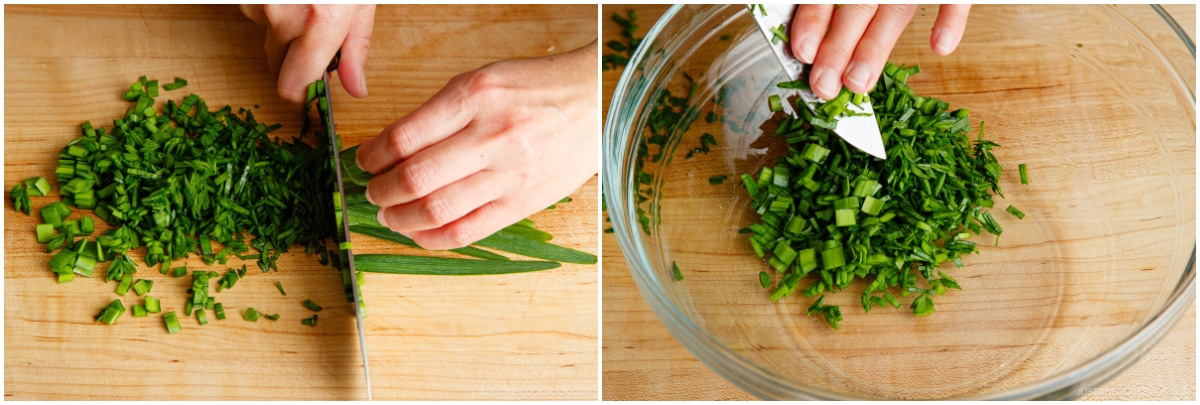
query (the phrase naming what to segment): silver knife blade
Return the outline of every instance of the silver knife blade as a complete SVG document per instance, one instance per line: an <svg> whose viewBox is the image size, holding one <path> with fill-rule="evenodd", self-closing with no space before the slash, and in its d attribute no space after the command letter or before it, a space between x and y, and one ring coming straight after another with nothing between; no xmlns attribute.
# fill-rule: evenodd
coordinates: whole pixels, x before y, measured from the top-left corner
<svg viewBox="0 0 1200 405"><path fill-rule="evenodd" d="M358 273L355 268L350 240L349 220L346 208L343 178L340 159L340 138L335 131L330 94L329 71L336 67L338 58L337 56L323 75L324 87L322 95L326 101L325 109L318 108L323 115L326 129L331 145L332 161L337 189L335 197L335 220L338 225L338 234L340 266L343 271L348 271L350 275L360 350L363 364L368 400L371 400L371 389L370 376L363 321L363 309L358 282Z"/></svg>
<svg viewBox="0 0 1200 405"><path fill-rule="evenodd" d="M785 37L790 36L790 29L796 9L795 4L749 4L749 10L760 31L764 35L773 54L780 63L791 80L799 80L808 66L792 55L787 42L781 39L776 39L776 32ZM860 105L849 103L848 109L859 114L867 113L871 115L856 115L839 118L835 131L846 142L867 153L881 159L886 159L886 151L870 100L869 99ZM810 110L825 101L808 89L799 89L798 92L801 99Z"/></svg>

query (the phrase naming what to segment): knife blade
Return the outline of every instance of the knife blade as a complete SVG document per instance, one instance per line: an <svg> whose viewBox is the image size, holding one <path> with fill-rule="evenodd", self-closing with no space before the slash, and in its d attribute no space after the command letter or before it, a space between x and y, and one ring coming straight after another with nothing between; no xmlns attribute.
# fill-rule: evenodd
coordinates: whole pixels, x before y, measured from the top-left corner
<svg viewBox="0 0 1200 405"><path fill-rule="evenodd" d="M358 337L364 372L368 400L371 400L371 390L370 375L363 322L363 315L364 309L361 298L358 281L360 274L356 271L353 258L352 247L349 238L350 234L348 212L343 209L346 205L342 169L340 158L340 137L337 135L333 118L330 94L329 73L337 68L340 57L340 51L323 74L322 96L324 103L318 102L318 110L325 125L326 132L331 144L332 163L334 170L336 189L333 199L335 210L335 220L337 227L336 235L340 252L339 256L339 267L342 271L344 280L348 278L351 289L352 300L354 304Z"/></svg>
<svg viewBox="0 0 1200 405"><path fill-rule="evenodd" d="M776 36L790 37L790 29L797 6L793 4L749 4L749 10L761 32L765 37L772 53L780 63L791 80L799 80L808 67L792 55L787 42ZM848 109L854 113L867 115L853 115L839 118L834 131L839 137L860 150L881 159L886 159L886 152L870 99L859 105L849 102ZM809 110L814 110L815 106L826 102L808 89L798 89L799 96Z"/></svg>

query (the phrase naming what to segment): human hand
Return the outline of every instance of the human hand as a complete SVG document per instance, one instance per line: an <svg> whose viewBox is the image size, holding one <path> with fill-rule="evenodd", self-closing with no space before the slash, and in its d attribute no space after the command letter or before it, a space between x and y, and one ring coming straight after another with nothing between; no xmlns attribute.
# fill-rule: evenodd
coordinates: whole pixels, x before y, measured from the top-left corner
<svg viewBox="0 0 1200 405"><path fill-rule="evenodd" d="M408 236L425 249L442 250L466 246L545 208L572 192L597 172L599 119L597 41L564 54L532 59L499 61L457 76L428 101L359 147L355 162L366 171L376 174L367 185L366 198L379 207L378 221L393 230Z"/></svg>
<svg viewBox="0 0 1200 405"><path fill-rule="evenodd" d="M319 79L338 50L342 51L337 71L343 86L351 96L361 98L367 95L364 68L367 60L375 10L375 5L303 5L269 4L265 5L241 5L242 13L259 25L267 28L265 46L269 68L278 75L278 91L281 97L291 102L298 103L305 102L308 85Z"/></svg>
<svg viewBox="0 0 1200 405"><path fill-rule="evenodd" d="M809 79L812 90L820 97L827 100L836 97L842 86L855 93L865 93L874 87L897 40L917 10L917 5L878 5L856 4L839 6L814 4L799 5L793 20L790 36L793 55L805 63L812 64ZM930 45L936 54L944 56L954 51L961 39L967 20L970 5L942 5L932 29Z"/></svg>

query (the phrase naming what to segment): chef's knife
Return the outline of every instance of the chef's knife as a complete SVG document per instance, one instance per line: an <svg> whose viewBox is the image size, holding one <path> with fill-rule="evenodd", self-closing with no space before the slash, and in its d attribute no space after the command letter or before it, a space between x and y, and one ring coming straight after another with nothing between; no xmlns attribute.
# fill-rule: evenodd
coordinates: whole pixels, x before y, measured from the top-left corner
<svg viewBox="0 0 1200 405"><path fill-rule="evenodd" d="M773 54L781 64L791 80L799 80L808 66L794 57L787 42L776 36L788 37L797 5L792 4L749 4L749 10L760 30L764 35ZM835 131L846 142L865 152L881 159L886 159L886 152L870 100L868 99L860 105L849 103L848 109L853 113L870 115L853 115L839 118ZM811 110L824 101L809 89L799 89L799 95L804 104Z"/></svg>
<svg viewBox="0 0 1200 405"><path fill-rule="evenodd" d="M371 400L371 388L367 352L365 344L363 321L364 308L361 299L358 280L359 273L355 270L351 243L349 239L349 224L348 213L345 209L346 205L340 155L341 146L340 138L336 133L332 112L330 93L329 73L337 68L340 56L340 52L334 58L323 75L323 91L321 95L326 103L318 103L318 110L325 125L326 132L331 142L332 163L334 170L334 178L336 185L336 192L333 196L334 201L337 242L340 250L339 259L339 267L342 271L344 280L348 277L354 304L359 343L363 366L368 400Z"/></svg>

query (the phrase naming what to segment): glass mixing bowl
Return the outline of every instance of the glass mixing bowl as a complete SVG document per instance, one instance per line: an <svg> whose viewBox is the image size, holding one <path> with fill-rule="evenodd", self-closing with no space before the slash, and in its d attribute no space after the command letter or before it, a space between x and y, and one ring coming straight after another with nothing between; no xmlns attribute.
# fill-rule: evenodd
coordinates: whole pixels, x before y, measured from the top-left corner
<svg viewBox="0 0 1200 405"><path fill-rule="evenodd" d="M771 304L757 274L769 268L737 230L756 220L738 176L770 163L786 149L786 142L760 130L772 127L766 98L784 78L743 5L689 5L672 7L648 33L617 85L604 132L604 189L614 230L641 292L672 334L711 369L755 396L780 399L921 398L1057 399L1074 397L1118 374L1156 343L1192 303L1195 291L1195 49L1192 41L1162 9L1144 6L975 6L957 52L942 58L929 51L928 30L936 16L936 6L923 6L890 57L895 64L920 65L922 72L908 80L914 91L969 109L975 130L986 121L986 138L1001 144L993 151L1005 169L994 214L1004 229L997 246L991 234L977 237L980 253L964 256L965 268L943 267L963 287L936 298L936 313L918 319L905 307L863 312L857 301L865 283L858 281L843 292L828 294L824 303L841 305L844 318L839 331L804 313L812 301L798 294ZM654 110L677 104L678 120L657 120ZM705 133L718 140L707 153L695 151ZM1018 184L1017 164L1028 164L1030 185ZM1028 214L1022 221L1002 211L1010 203ZM723 184L711 185L711 176L729 176ZM684 279L674 280L672 265L677 264Z"/></svg>

